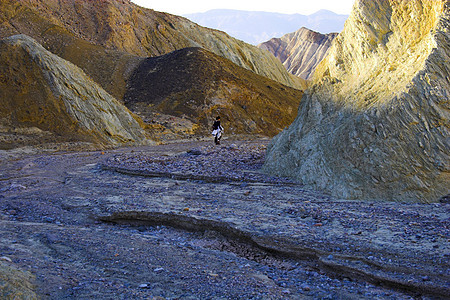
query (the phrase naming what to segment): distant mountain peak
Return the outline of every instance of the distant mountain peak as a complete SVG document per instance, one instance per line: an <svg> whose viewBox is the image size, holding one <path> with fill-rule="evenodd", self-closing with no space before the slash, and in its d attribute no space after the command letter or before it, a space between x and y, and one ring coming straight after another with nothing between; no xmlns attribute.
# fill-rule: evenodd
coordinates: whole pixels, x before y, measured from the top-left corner
<svg viewBox="0 0 450 300"><path fill-rule="evenodd" d="M221 30L236 38L251 44L256 45L275 37L280 37L288 33L293 32L303 27L322 33L340 32L343 28L345 22L348 16L337 14L328 10L320 10L310 15L277 13L260 11L247 11L228 9L215 9L202 13L186 14L185 17L203 26Z"/></svg>
<svg viewBox="0 0 450 300"><path fill-rule="evenodd" d="M322 34L303 27L296 31L285 35L280 38L273 38L266 42L259 44L258 47L270 52L281 61L288 71L292 74L307 80L311 79L315 69L322 59L323 59L337 34L336 33Z"/></svg>

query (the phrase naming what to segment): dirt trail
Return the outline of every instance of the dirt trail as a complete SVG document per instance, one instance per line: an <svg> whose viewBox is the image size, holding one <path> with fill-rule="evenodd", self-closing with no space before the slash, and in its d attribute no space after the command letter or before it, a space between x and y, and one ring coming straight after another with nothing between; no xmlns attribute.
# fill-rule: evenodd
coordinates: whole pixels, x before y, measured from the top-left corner
<svg viewBox="0 0 450 300"><path fill-rule="evenodd" d="M55 153L19 155L12 152L3 152L0 163L0 262L34 274L35 292L44 299L148 299L154 297L173 299L311 299L321 298L360 299L408 299L416 297L427 299L444 298L450 294L449 239L449 203L420 204L344 201L281 179L266 177L258 172L267 140L246 142L227 141L220 147L213 147L207 142L184 143L106 151ZM220 180L207 180L216 176L220 167Z"/></svg>

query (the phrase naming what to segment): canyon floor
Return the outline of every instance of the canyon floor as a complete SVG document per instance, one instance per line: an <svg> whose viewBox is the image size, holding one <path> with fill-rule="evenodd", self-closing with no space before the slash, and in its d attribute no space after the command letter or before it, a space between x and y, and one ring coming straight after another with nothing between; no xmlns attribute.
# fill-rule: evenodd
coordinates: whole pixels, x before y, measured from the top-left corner
<svg viewBox="0 0 450 300"><path fill-rule="evenodd" d="M443 299L450 295L450 205L446 203L423 204L417 203L365 202L336 199L318 191L310 190L288 179L269 177L260 172L268 139L246 141L226 140L219 147L208 141L187 142L101 151L47 151L9 150L0 152L0 295L6 298L16 295L35 295L43 299L407 299Z"/></svg>

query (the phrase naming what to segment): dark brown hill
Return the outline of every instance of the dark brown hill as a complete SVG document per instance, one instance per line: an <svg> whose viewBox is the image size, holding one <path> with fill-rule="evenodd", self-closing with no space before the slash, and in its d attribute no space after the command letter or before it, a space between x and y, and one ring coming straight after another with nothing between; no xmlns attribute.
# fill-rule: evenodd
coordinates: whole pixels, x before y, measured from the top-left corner
<svg viewBox="0 0 450 300"><path fill-rule="evenodd" d="M262 134L268 136L273 136L291 123L295 118L299 102L302 96L302 92L256 74L236 65L225 59L201 48L185 48L160 57L146 59L138 66L128 81L124 102L131 110L139 113L143 119L150 123L155 121L156 113L171 114L176 117L189 120L192 125L191 130L196 133L205 133L209 131L213 119L216 115L220 115L228 133L239 134Z"/></svg>
<svg viewBox="0 0 450 300"><path fill-rule="evenodd" d="M141 57L158 56L166 54L176 50L188 47L202 47L228 59L237 64L256 73L290 86L301 88L301 82L296 78L287 72L283 65L270 53L231 37L225 33L220 31L202 27L184 18L143 8L124 0L99 0L95 1L75 0L0 0L0 38L6 37L17 34L25 34L32 37L57 55L78 65L92 77L99 77L93 68L85 69L89 64L83 59L84 65L79 65L76 59L78 48L67 43L67 35L78 38L91 45L100 46L108 50L114 50ZM83 46L82 54L86 60L90 58L88 46ZM69 53L59 53L59 47L66 48L63 52L71 51ZM105 89L109 87L102 85ZM106 64L111 65L111 61Z"/></svg>

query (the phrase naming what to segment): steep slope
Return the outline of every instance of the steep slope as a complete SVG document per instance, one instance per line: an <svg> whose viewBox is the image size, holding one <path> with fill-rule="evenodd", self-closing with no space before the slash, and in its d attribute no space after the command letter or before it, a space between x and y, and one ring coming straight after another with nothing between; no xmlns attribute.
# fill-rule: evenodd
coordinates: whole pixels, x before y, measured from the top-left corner
<svg viewBox="0 0 450 300"><path fill-rule="evenodd" d="M35 39L48 50L60 57L71 62L79 67L84 71L97 83L117 99L122 99L125 92L126 85L125 80L129 74L142 58L120 51L107 49L103 46L97 45L87 41L77 36L73 33L41 15L36 9L29 8L15 1L8 1L0 0L0 20L2 21L0 27L0 37L7 37L19 33L25 34Z"/></svg>
<svg viewBox="0 0 450 300"><path fill-rule="evenodd" d="M295 32L284 35L280 38L274 38L257 46L260 48L270 52L279 59L290 73L306 80L311 79L315 69L320 62L325 56L333 40L337 35L337 33L323 34L315 32L303 27Z"/></svg>
<svg viewBox="0 0 450 300"><path fill-rule="evenodd" d="M298 28L305 27L318 32L324 33L339 32L343 29L345 21L349 15L341 15L325 10L321 10L311 15L293 14L287 14L257 11L245 11L225 9L217 9L201 13L187 14L185 17L203 26L224 31L234 37L254 45L261 43L275 37L279 37L291 32L298 30Z"/></svg>
<svg viewBox="0 0 450 300"><path fill-rule="evenodd" d="M127 92L124 99L126 105L133 111L138 111L140 116L150 124L158 122L160 113L174 116L179 119L164 119L165 125L176 131L176 123L182 119L191 126L183 129L194 134L209 134L213 119L220 114L227 133L236 134L259 134L267 136L272 136L278 133L292 122L296 115L298 105L303 93L298 90L282 85L277 82L255 74L230 62L230 61L201 48L185 48L160 57L150 58L142 62L129 79Z"/></svg>
<svg viewBox="0 0 450 300"><path fill-rule="evenodd" d="M63 40L59 39L59 32L64 31L93 45L105 47L109 50L115 50L142 57L163 55L182 48L191 47L202 47L228 59L237 64L258 74L280 82L289 86L299 87L299 82L287 72L279 61L267 52L233 38L223 32L202 27L184 18L142 8L126 0L108 0L94 1L72 0L0 0L0 37L4 37L14 34L23 33L31 36L44 45L51 39L58 40L60 45L65 45ZM69 61L70 57L61 56ZM78 48L72 48L72 54ZM34 29L36 22L38 29ZM41 26L46 22L47 26Z"/></svg>
<svg viewBox="0 0 450 300"><path fill-rule="evenodd" d="M432 202L449 193L450 182L449 131L450 57L450 1L413 0L409 1L357 0L343 31L335 40L326 57L316 69L313 85L305 94L300 104L298 116L292 125L274 139L268 152L265 171L295 177L307 185L326 190L339 197L350 198Z"/></svg>
<svg viewBox="0 0 450 300"><path fill-rule="evenodd" d="M28 36L18 35L0 41L0 124L3 132L2 137L2 148L7 148L19 146L49 142L83 141L93 143L99 146L114 146L144 143L146 139L145 134L138 122L126 108L86 76L84 72L74 65L49 52Z"/></svg>

